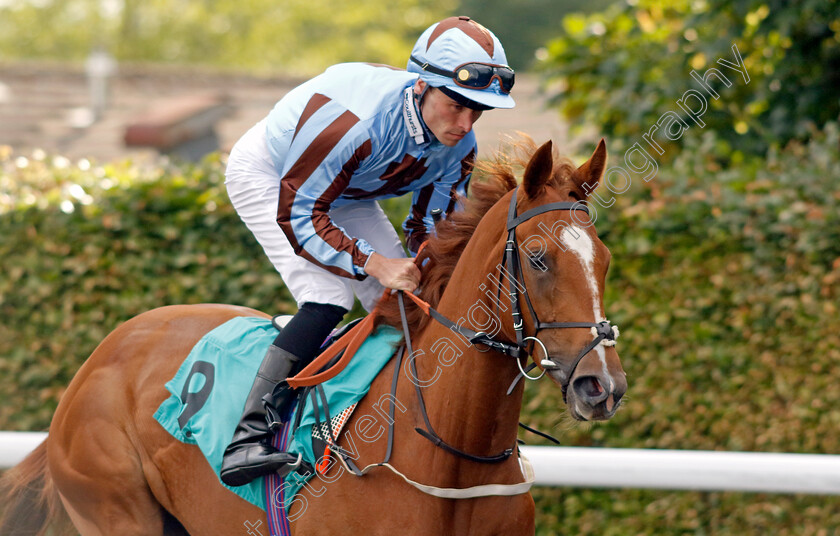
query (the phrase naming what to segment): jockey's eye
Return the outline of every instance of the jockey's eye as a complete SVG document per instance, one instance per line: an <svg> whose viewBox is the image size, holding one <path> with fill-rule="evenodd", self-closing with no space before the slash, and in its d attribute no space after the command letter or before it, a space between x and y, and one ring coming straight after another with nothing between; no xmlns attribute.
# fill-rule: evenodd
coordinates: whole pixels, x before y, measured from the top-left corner
<svg viewBox="0 0 840 536"><path fill-rule="evenodd" d="M548 266L546 264L544 255L540 254L534 254L527 257L532 268L545 272L548 270Z"/></svg>

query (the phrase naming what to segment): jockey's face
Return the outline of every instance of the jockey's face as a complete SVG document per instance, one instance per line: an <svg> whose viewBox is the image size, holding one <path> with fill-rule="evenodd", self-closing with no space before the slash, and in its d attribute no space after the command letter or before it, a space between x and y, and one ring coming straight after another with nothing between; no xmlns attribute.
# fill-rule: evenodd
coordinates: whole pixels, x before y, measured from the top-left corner
<svg viewBox="0 0 840 536"><path fill-rule="evenodd" d="M463 137L471 131L474 123L481 116L482 112L470 109L456 102L437 89L430 87L423 97L420 108L421 115L426 125L440 142L447 146L456 146ZM414 87L415 94L421 94L426 85L422 80L418 80Z"/></svg>

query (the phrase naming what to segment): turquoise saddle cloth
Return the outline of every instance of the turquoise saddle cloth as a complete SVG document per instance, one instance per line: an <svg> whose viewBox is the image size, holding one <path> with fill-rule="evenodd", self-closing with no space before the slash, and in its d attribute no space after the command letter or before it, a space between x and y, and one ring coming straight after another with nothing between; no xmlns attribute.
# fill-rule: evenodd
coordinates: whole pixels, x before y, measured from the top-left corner
<svg viewBox="0 0 840 536"><path fill-rule="evenodd" d="M237 317L212 330L196 344L175 375L165 386L170 395L159 407L154 417L170 434L181 442L198 446L218 477L224 451L231 439L244 407L245 400L267 349L278 333L268 318ZM334 378L323 384L329 405L330 415L336 415L359 400L366 394L373 379L390 359L401 340L401 333L388 326L381 326L361 346L346 368ZM311 443L311 428L316 421L315 412L309 403L302 410L300 427L295 431L288 450L302 455L313 466L317 461ZM231 487L221 484L251 503L265 510L266 503L264 479L260 478L245 486ZM284 502L287 509L295 494L305 481L293 473L287 480L291 486ZM325 409L319 407L320 421L326 421Z"/></svg>

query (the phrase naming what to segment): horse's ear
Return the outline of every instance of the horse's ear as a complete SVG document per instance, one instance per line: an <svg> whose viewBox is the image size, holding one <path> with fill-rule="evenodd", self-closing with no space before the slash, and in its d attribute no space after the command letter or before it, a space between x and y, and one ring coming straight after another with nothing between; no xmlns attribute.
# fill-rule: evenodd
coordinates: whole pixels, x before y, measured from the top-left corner
<svg viewBox="0 0 840 536"><path fill-rule="evenodd" d="M602 138L589 160L579 167L573 175L573 181L582 197L586 198L598 185L606 167L607 153L605 140Z"/></svg>
<svg viewBox="0 0 840 536"><path fill-rule="evenodd" d="M528 163L523 176L523 183L526 194L529 198L534 199L538 197L552 174L553 164L553 159L552 152L553 148L551 139L536 150Z"/></svg>

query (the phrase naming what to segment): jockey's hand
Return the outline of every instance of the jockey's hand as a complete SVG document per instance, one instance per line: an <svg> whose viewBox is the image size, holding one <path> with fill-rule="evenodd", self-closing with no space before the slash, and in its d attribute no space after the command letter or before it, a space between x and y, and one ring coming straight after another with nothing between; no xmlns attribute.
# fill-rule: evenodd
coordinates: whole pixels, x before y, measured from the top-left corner
<svg viewBox="0 0 840 536"><path fill-rule="evenodd" d="M419 286L421 276L421 272L415 264L414 259L408 258L387 258L375 252L370 255L365 267L365 272L370 276L374 277L384 286L388 288L412 292Z"/></svg>

